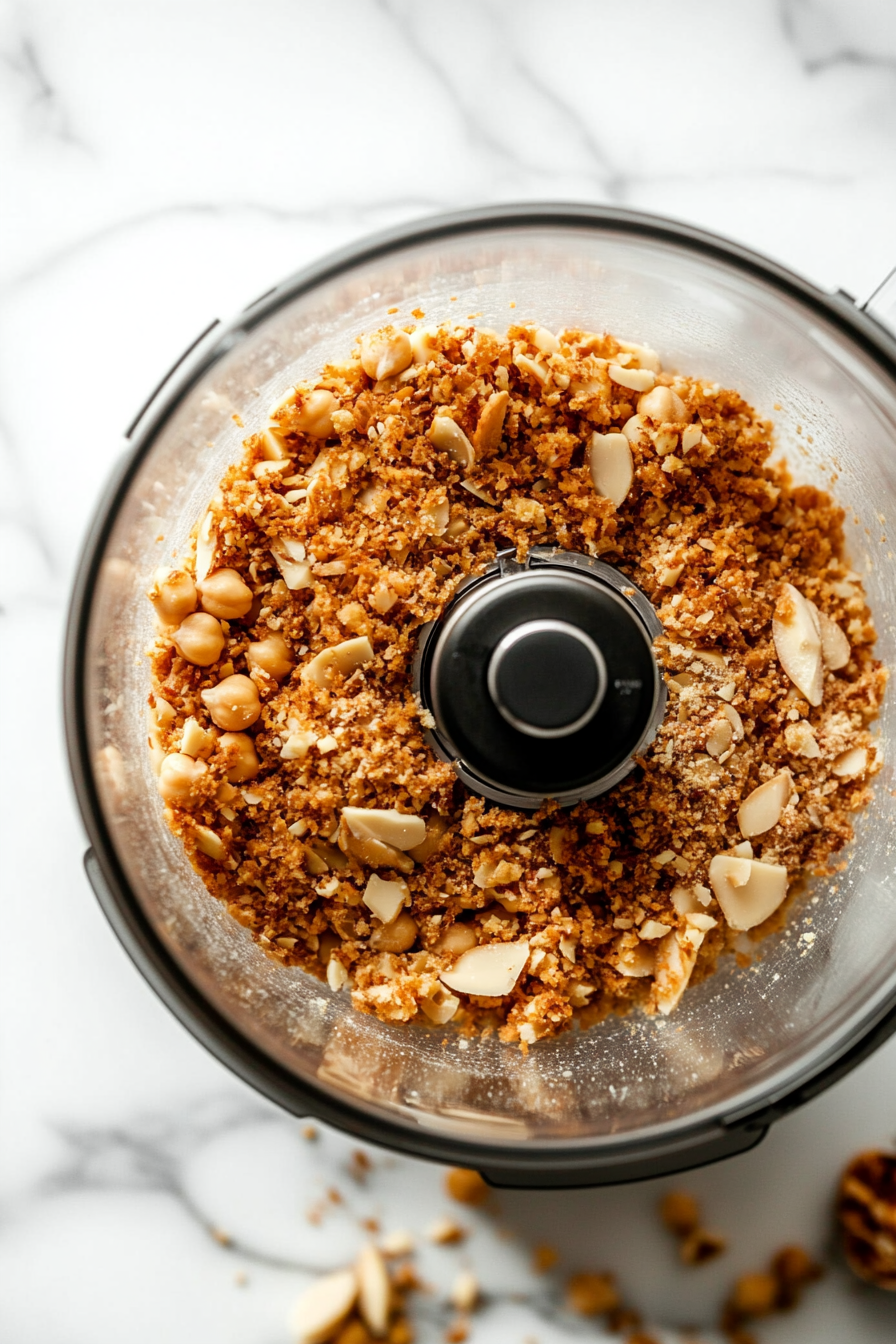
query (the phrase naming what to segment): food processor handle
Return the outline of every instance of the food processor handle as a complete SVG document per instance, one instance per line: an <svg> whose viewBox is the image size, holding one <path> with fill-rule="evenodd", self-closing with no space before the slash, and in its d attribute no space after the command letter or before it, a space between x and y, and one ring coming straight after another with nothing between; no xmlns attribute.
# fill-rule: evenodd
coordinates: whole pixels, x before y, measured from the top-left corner
<svg viewBox="0 0 896 1344"><path fill-rule="evenodd" d="M888 330L891 334L896 335L896 266L894 266L880 284L876 287L865 301L859 305L861 311L867 314Z"/></svg>

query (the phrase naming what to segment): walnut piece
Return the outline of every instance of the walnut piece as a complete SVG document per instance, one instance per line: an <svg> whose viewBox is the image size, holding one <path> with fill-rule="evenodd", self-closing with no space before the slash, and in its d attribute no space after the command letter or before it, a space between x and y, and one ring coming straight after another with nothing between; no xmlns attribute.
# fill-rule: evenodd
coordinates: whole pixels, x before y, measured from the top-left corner
<svg viewBox="0 0 896 1344"><path fill-rule="evenodd" d="M844 1170L838 1193L837 1214L843 1237L845 1253L850 1267L860 1278L891 1291L896 1291L896 1153L876 1150L859 1153Z"/></svg>

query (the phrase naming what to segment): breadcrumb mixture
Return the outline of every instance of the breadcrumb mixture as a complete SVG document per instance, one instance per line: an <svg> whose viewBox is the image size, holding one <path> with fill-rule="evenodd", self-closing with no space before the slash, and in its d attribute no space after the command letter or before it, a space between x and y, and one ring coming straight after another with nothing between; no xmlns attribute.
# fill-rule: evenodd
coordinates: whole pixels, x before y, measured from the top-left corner
<svg viewBox="0 0 896 1344"><path fill-rule="evenodd" d="M721 954L780 925L798 876L831 873L880 763L869 727L880 708L886 673L872 655L875 633L860 580L843 558L842 511L828 495L769 463L773 429L734 391L662 369L654 352L606 334L515 325L502 337L470 320L437 328L390 326L362 338L347 359L286 396L225 478L178 569L158 572L151 593L161 629L151 654L150 739L168 820L206 884L271 957L349 989L354 1007L389 1021L447 1022L527 1044L632 1005L666 1013ZM467 791L430 749L410 684L419 626L439 616L461 580L482 572L499 550L547 544L603 558L629 576L652 600L665 631L654 647L670 693L666 718L632 774L608 795L562 810L549 801L535 814L502 809ZM501 966L481 953L495 943L507 944Z"/></svg>

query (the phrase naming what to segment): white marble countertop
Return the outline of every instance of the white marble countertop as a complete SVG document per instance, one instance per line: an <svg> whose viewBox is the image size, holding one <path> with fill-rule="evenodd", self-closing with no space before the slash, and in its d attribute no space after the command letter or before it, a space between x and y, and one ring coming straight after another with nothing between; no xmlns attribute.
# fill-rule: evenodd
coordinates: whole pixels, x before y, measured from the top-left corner
<svg viewBox="0 0 896 1344"><path fill-rule="evenodd" d="M0 7L0 119L5 187L0 229L0 563L4 876L0 1039L3 1214L0 1220L0 1337L16 1344L288 1344L287 1309L314 1268L341 1264L362 1238L361 1218L418 1231L446 1208L439 1169L371 1150L373 1169L363 1184L349 1174L353 1144L333 1131L307 1142L299 1125L238 1083L176 1024L133 969L101 916L80 866L85 843L63 760L59 704L60 647L68 589L87 522L131 416L181 350L204 327L327 250L385 224L456 206L538 197L616 203L683 218L758 248L823 285L866 297L896 260L896 8L879 0L644 1L636 6L593 0L458 0L440 7L403 0L132 0L9 0ZM844 1082L776 1128L760 1150L686 1178L733 1249L713 1265L685 1274L654 1222L657 1185L592 1192L499 1195L496 1212L460 1211L473 1234L460 1248L421 1251L421 1274L443 1290L461 1264L474 1264L490 1299L471 1327L480 1344L599 1337L598 1329L557 1312L562 1273L610 1268L651 1321L710 1324L726 1285L791 1238L823 1250L834 1175L854 1149L896 1140L896 1040ZM762 1327L764 1341L885 1343L896 1335L896 1298L861 1288L835 1267L797 1314ZM552 1241L562 1253L558 1276L534 1280L528 1267L533 1242ZM420 1299L419 1339L440 1340L447 1319L437 1292ZM306 1216L333 1185L345 1196L316 1223Z"/></svg>

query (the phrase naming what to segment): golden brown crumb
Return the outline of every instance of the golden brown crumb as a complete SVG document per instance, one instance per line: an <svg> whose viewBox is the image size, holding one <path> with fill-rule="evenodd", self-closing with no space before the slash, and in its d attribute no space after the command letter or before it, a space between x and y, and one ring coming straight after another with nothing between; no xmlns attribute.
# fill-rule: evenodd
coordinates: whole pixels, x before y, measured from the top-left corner
<svg viewBox="0 0 896 1344"><path fill-rule="evenodd" d="M559 1254L555 1247L548 1244L538 1244L533 1251L533 1268L536 1274L541 1274L550 1271L557 1263L559 1259Z"/></svg>
<svg viewBox="0 0 896 1344"><path fill-rule="evenodd" d="M307 1141L311 1142L316 1141L319 1137L319 1131L313 1124L308 1124L302 1127L302 1137Z"/></svg>
<svg viewBox="0 0 896 1344"><path fill-rule="evenodd" d="M478 1206L488 1200L490 1192L488 1185L480 1174L474 1170L462 1168L450 1168L445 1177L445 1188L448 1195L456 1201L467 1205Z"/></svg>
<svg viewBox="0 0 896 1344"><path fill-rule="evenodd" d="M354 1007L389 1021L448 1022L528 1045L610 1011L670 1012L684 990L744 938L725 896L732 847L771 810L775 824L750 838L753 855L795 889L800 875L833 873L880 764L869 729L881 703L886 675L872 654L875 632L861 582L843 556L842 510L820 489L794 484L784 466L771 464L772 428L738 394L694 377L660 372L646 402L628 383L646 387L655 377L613 336L515 323L504 337L453 321L422 337L394 325L365 337L355 352L282 400L267 432L248 437L243 460L229 469L174 578L160 574L149 592L162 626L152 651L151 744L169 820L208 888L272 958L350 990ZM561 812L550 802L533 815L494 806L467 792L429 748L409 680L420 627L439 615L462 581L483 571L501 548L523 555L537 543L608 559L647 594L665 630L654 647L670 694L666 718L632 774L609 794ZM467 947L525 941L530 953L512 991L498 1000L448 992L440 980ZM630 430L631 484L618 506L596 491L589 462L593 434L616 436ZM353 832L345 808L396 810L425 822L425 840L407 849ZM829 634L830 660L801 688L785 672L799 620L813 622L811 603ZM787 918L784 905L749 935L757 938ZM438 417L455 425L450 436L432 435ZM388 886L367 904L372 876ZM471 456L464 466L441 443ZM219 606L209 572L228 599Z"/></svg>
<svg viewBox="0 0 896 1344"><path fill-rule="evenodd" d="M749 1339L743 1328L750 1319L765 1316L775 1312L790 1310L797 1305L805 1288L822 1276L823 1270L802 1247L788 1246L780 1250L772 1259L768 1270L744 1275L736 1281L723 1309L721 1327L736 1344Z"/></svg>
<svg viewBox="0 0 896 1344"><path fill-rule="evenodd" d="M700 1224L700 1210L696 1197L685 1191L674 1190L666 1194L661 1201L659 1209L661 1219L667 1228L678 1236L684 1237L695 1231Z"/></svg>
<svg viewBox="0 0 896 1344"><path fill-rule="evenodd" d="M442 1217L430 1224L426 1231L427 1239L436 1244L443 1245L453 1245L458 1244L464 1240L468 1234L466 1229L449 1217Z"/></svg>
<svg viewBox="0 0 896 1344"><path fill-rule="evenodd" d="M873 1150L857 1154L844 1171L839 1188L837 1212L842 1233L847 1261L858 1276L885 1289L896 1290L896 1153Z"/></svg>
<svg viewBox="0 0 896 1344"><path fill-rule="evenodd" d="M463 1344L469 1337L469 1323L463 1318L457 1318L445 1331L444 1338L447 1344Z"/></svg>
<svg viewBox="0 0 896 1344"><path fill-rule="evenodd" d="M727 1248L727 1239L720 1234L703 1228L698 1228L681 1239L679 1250L680 1258L684 1264L694 1266L706 1263L724 1253Z"/></svg>
<svg viewBox="0 0 896 1344"><path fill-rule="evenodd" d="M586 1316L602 1315L611 1312L620 1305L620 1299L613 1275L583 1272L571 1276L567 1281L566 1290L567 1303L571 1310Z"/></svg>

